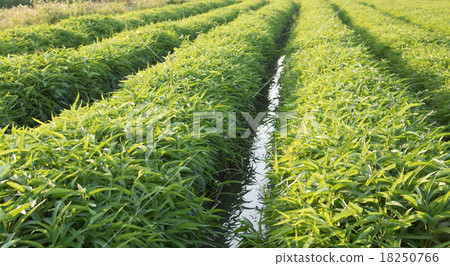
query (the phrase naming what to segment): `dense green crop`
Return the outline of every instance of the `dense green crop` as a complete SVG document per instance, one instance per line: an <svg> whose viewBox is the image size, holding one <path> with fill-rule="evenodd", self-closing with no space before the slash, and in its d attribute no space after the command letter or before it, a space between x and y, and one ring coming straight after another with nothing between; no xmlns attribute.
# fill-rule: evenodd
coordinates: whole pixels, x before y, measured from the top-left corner
<svg viewBox="0 0 450 266"><path fill-rule="evenodd" d="M359 2L367 5L379 10L388 16L434 32L440 32L448 37L450 34L450 21L448 17L450 13L450 2L446 0L435 0L431 1L427 0L398 0L394 1L386 0L360 0Z"/></svg>
<svg viewBox="0 0 450 266"><path fill-rule="evenodd" d="M108 16L96 15L91 15L76 17L64 20L52 26L44 25L39 25L2 31L0 33L0 55L5 56L9 54L24 53L31 53L35 51L44 51L50 48L60 48L64 47L69 48L89 44L102 39L110 37L114 34L127 29L133 29L156 22L171 20L177 20L186 17L206 12L212 9L236 3L238 1L232 0L208 0L204 1L189 2L181 5L170 5L159 8L129 12L118 16L112 15Z"/></svg>
<svg viewBox="0 0 450 266"><path fill-rule="evenodd" d="M289 28L298 7L292 0L206 0L181 5L128 13L120 16L87 16L66 20L48 28L37 26L0 32L0 54L27 52L0 58L0 247L185 247L218 246L215 240L225 231L221 222L223 212L211 198L217 197L235 167L245 161L248 139L227 137L229 123L236 123L238 137L249 126L242 121L229 122L227 114L256 111L258 93L279 53L280 39L291 28L286 50L286 63L281 81L279 117L289 114L287 129L279 126L271 138L266 206L259 232L246 223L241 229L241 247L450 247L450 144L449 140L450 98L448 55L449 40L446 18L447 2L415 0L399 0L393 4L386 0L295 0L301 4L298 21ZM195 118L200 114L224 114L223 132L204 132L197 137ZM200 123L203 128L215 126L210 116ZM436 14L430 19L421 12Z"/></svg>
<svg viewBox="0 0 450 266"><path fill-rule="evenodd" d="M361 35L361 39L366 42L374 56L379 60L385 60L388 64L391 71L408 81L410 89L418 94L420 98L425 98L430 109L436 111L432 118L445 126L450 126L450 73L449 60L450 37L439 33L420 28L405 21L390 17L383 13L366 5L351 2L338 14L342 21L355 31ZM339 10L346 1L342 0L331 0L335 11Z"/></svg>
<svg viewBox="0 0 450 266"><path fill-rule="evenodd" d="M277 40L289 24L296 9L291 0L278 0L260 10L242 15L237 20L199 36L192 45L184 45L166 58L166 62L141 71L125 82L123 87L107 99L97 102L90 106L65 111L51 122L34 129L13 129L12 134L1 134L0 142L0 246L101 247L158 247L215 245L208 236L216 234L214 221L217 217L215 209L207 209L205 194L210 194L219 184L217 178L229 164L242 159L242 139L228 139L223 135L211 133L198 138L192 137L193 112L246 111L253 105L253 97L277 51ZM127 125L132 121L145 128L153 124L153 143L137 141L126 137L133 132ZM167 131L166 122L171 120L173 134L164 135Z"/></svg>
<svg viewBox="0 0 450 266"><path fill-rule="evenodd" d="M265 0L245 1L245 2L216 10L200 15L173 22L164 22L139 28L134 31L128 31L117 35L113 38L78 49L65 49L53 50L45 53L0 59L0 107L0 127L4 127L12 122L18 125L35 125L33 118L45 122L53 115L64 109L69 108L78 95L83 102L100 98L106 93L113 91L119 87L119 81L128 75L159 61L172 50L183 42L183 36L188 36L192 41L200 32L204 32L218 25L234 19L243 11L257 8L265 4Z"/></svg>
<svg viewBox="0 0 450 266"><path fill-rule="evenodd" d="M393 78L384 63L374 60L355 32L346 27L336 18L330 4L322 0L302 0L300 16L288 44L288 61L282 81L282 111L293 113L287 137L277 133L273 140L272 172L269 176L271 185L265 215L268 232L262 237L254 233L245 235L244 246L288 247L450 247L448 224L450 217L450 144L442 141L443 136L442 129L432 126L420 111L422 100L407 90L404 80Z"/></svg>

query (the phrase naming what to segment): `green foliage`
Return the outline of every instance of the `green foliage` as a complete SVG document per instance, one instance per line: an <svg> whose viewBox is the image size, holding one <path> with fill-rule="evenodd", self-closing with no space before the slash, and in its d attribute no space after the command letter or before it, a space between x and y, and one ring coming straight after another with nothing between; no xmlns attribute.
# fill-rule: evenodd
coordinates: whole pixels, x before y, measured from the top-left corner
<svg viewBox="0 0 450 266"><path fill-rule="evenodd" d="M185 44L166 58L166 62L139 72L124 82L123 88L117 91L109 98L95 103L91 106L66 110L51 122L34 129L12 129L12 134L1 134L0 142L0 246L9 247L102 247L193 247L214 245L212 238L217 232L217 210L209 208L207 194L211 194L217 187L219 173L231 163L241 161L243 139L228 139L219 134L204 134L200 139L192 136L193 112L245 111L253 106L253 95L258 89L276 53L276 42L290 22L296 6L289 0L278 0L260 10L241 15L237 20L201 35L191 45ZM152 145L127 138L133 132L127 126L131 120L137 120L140 126L154 125L154 141ZM170 119L172 133L168 132L166 121Z"/></svg>
<svg viewBox="0 0 450 266"><path fill-rule="evenodd" d="M387 0L360 0L359 2L367 5L382 12L388 16L408 23L421 28L435 32L439 32L448 37L450 34L450 22L447 15L450 13L450 2L445 0L435 0L431 1L417 0L398 0L394 2Z"/></svg>
<svg viewBox="0 0 450 266"><path fill-rule="evenodd" d="M21 5L10 8L6 8L0 9L0 30L15 28L33 25L45 24L49 25L54 24L64 19L94 14L102 15L121 14L135 10L141 10L153 8L171 4L179 4L190 0L105 0L65 0L61 1L53 0L33 0L33 5Z"/></svg>
<svg viewBox="0 0 450 266"><path fill-rule="evenodd" d="M166 55L183 42L185 35L194 40L199 33L207 31L217 25L222 24L234 19L243 11L257 8L265 4L264 0L246 2L211 11L207 13L177 21L172 21L141 27L133 31L127 31L105 41L82 47L77 50L73 49L62 49L52 50L44 53L6 58L0 58L1 79L0 90L0 128L12 123L19 125L31 126L36 124L35 119L45 122L62 110L70 107L79 94L83 103L93 99L99 99L106 93L116 90L124 77L148 66L157 63Z"/></svg>
<svg viewBox="0 0 450 266"><path fill-rule="evenodd" d="M36 51L45 51L51 48L73 48L110 37L119 32L129 29L133 29L161 21L176 20L202 13L212 9L236 3L236 0L205 0L176 5L170 5L153 9L128 12L119 16L113 15L90 15L71 18L62 21L52 26L44 25L39 25L21 28L7 30L0 32L0 55L5 56L9 54L26 53L32 53Z"/></svg>
<svg viewBox="0 0 450 266"><path fill-rule="evenodd" d="M431 118L446 127L450 126L450 78L449 57L450 38L438 31L434 32L389 15L371 7L355 2L351 2L338 14L342 21L359 34L362 40L366 42L372 53L378 60L385 61L391 71L408 82L408 87L420 97L425 99L428 108L435 112ZM347 2L342 0L331 0L335 11L339 10Z"/></svg>
<svg viewBox="0 0 450 266"><path fill-rule="evenodd" d="M225 134L203 133L201 139L193 136L193 116L195 112L238 112L255 110L254 94L258 91L278 53L277 43L298 7L290 0L277 0L266 6L266 0L249 0L233 6L234 0L200 2L130 13L120 16L130 30L115 17L89 16L64 21L47 30L38 26L17 31L18 36L6 35L13 49L48 50L44 52L0 58L0 247L186 247L215 246L214 239L221 231L220 212L209 198L217 194L224 174L244 158L246 139L227 139ZM261 234L246 220L240 230L244 247L450 247L450 185L449 100L448 37L441 22L447 3L435 1L445 7L429 23L423 15L411 15L418 10L435 10L417 1L417 8L407 7L404 0L389 4L384 0L350 2L335 16L347 0L301 0L301 13L291 32L285 51L288 55L282 85L280 111L297 113L289 122L288 138L275 132L272 141L270 182L263 222L269 229ZM15 125L35 125L43 120L37 128L19 128ZM231 5L200 15L195 15L223 5ZM237 128L243 132L245 125L239 120Z"/></svg>
<svg viewBox="0 0 450 266"><path fill-rule="evenodd" d="M260 236L252 232L245 234L242 246L287 247L448 247L450 243L448 228L450 217L450 144L441 140L447 135L431 124L421 110L422 100L407 90L406 81L394 78L390 72L372 57L355 32L343 25L337 17L330 19L336 13L327 2L320 0L302 0L301 4L300 17L292 31L287 50L293 57L286 66L281 89L281 111L296 112L297 116L290 120L288 138L276 133L273 140L272 171L269 176L271 190L266 200L265 221L269 229L266 235ZM321 30L329 19L329 24Z"/></svg>

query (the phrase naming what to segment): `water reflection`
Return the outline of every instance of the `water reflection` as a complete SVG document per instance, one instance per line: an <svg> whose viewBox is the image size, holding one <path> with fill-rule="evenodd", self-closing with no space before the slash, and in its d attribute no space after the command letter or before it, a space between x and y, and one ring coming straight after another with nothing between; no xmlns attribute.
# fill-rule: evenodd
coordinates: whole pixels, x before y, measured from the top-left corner
<svg viewBox="0 0 450 266"><path fill-rule="evenodd" d="M254 229L265 231L265 229L260 227L261 211L264 207L262 197L267 185L266 175L268 171L268 165L265 161L269 156L268 145L272 134L275 129L274 120L277 117L275 111L279 103L279 81L283 68L284 55L278 61L276 73L268 92L267 102L260 111L268 112L258 127L256 134L253 135L252 144L249 153L249 157L243 170L229 179L235 181L231 185L224 188L219 198L220 202L219 208L226 210L228 213L224 225L227 230L222 240L224 245L230 247L238 247L240 238L238 233L232 233L242 225L242 220L246 219L252 223Z"/></svg>

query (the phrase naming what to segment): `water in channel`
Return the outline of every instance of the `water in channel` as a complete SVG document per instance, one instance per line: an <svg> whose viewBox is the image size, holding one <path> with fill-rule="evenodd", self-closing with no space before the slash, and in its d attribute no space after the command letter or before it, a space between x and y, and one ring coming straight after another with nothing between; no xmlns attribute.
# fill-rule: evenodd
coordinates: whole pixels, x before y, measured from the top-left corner
<svg viewBox="0 0 450 266"><path fill-rule="evenodd" d="M262 111L267 113L258 126L256 133L252 138L247 165L239 175L238 177L233 177L233 179L241 181L223 189L223 194L220 198L221 204L220 208L228 211L228 217L224 224L227 229L226 235L229 235L222 240L226 246L233 248L238 246L240 239L239 234L233 234L234 231L242 225L241 221L245 219L249 220L255 229L264 232L264 228L260 228L261 210L265 207L261 198L266 188L268 182L266 175L269 170L268 165L265 161L269 155L268 146L271 136L275 129L274 121L276 117L275 111L279 103L279 91L280 87L279 80L282 73L285 56L283 56L278 59L276 72L270 86L267 97L267 103Z"/></svg>

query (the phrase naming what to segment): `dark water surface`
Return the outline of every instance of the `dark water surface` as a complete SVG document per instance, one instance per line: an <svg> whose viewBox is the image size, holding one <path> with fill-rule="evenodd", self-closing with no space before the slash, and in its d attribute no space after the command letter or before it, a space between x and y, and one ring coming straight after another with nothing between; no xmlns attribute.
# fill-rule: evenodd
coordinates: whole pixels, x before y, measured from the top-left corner
<svg viewBox="0 0 450 266"><path fill-rule="evenodd" d="M256 230L264 232L265 228L260 228L261 210L265 207L261 197L266 189L267 183L266 175L269 170L269 166L265 161L269 156L268 146L271 136L275 129L274 121L276 117L275 111L279 103L279 92L280 86L279 81L283 68L283 63L286 56L281 56L278 61L276 71L268 92L266 104L258 111L267 113L256 130L256 134L252 134L250 143L252 144L249 151L249 158L242 170L230 179L234 181L232 185L224 187L221 194L218 199L220 203L218 208L228 211L227 218L223 224L227 230L224 238L218 241L223 245L234 248L238 246L240 239L240 235L232 233L242 225L242 220L248 219Z"/></svg>

